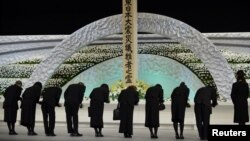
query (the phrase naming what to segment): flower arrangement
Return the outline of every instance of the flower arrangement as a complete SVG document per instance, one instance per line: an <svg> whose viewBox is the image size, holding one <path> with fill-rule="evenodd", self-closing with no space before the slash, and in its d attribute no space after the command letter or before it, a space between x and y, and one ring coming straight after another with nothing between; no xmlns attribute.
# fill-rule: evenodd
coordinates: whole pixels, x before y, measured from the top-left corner
<svg viewBox="0 0 250 141"><path fill-rule="evenodd" d="M123 82L121 81L123 80L118 80L118 81L112 84L111 83L110 92L110 97L113 102L114 100L118 99L118 97L121 92L121 90L125 89L125 86Z"/></svg>
<svg viewBox="0 0 250 141"><path fill-rule="evenodd" d="M111 83L110 92L110 97L113 102L115 100L118 99L118 97L122 90L126 88L124 82L123 84L122 80L118 80L118 81L112 84ZM144 99L145 94L150 85L145 82L141 80L138 80L136 83L137 90L139 93L139 97L140 99Z"/></svg>

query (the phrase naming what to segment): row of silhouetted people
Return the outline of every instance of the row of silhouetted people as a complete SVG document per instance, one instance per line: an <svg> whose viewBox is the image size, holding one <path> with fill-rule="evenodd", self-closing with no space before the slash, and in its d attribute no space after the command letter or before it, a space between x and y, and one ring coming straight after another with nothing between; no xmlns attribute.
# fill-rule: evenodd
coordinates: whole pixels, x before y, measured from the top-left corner
<svg viewBox="0 0 250 141"><path fill-rule="evenodd" d="M8 126L10 135L18 135L15 131L15 125L18 107L18 100L21 100L21 119L20 123L28 129L28 135L38 135L34 130L35 124L36 104L40 102L43 115L44 126L45 134L48 136L57 136L54 132L55 124L55 106L62 106L59 102L62 91L60 87L51 87L45 88L42 92L42 85L39 81L25 90L21 98L22 86L22 81L18 81L13 85L9 86L4 93L5 100L3 105L4 111L4 120ZM194 100L194 107L197 129L201 140L206 140L208 136L208 127L210 120L210 115L212 112L212 107L217 106L217 99L216 90L212 87L206 86L197 90ZM83 100L86 87L82 82L76 84L72 84L68 86L64 93L64 97L65 101L64 105L66 113L67 126L67 130L70 136L83 136L78 131L78 112ZM131 138L133 134L133 116L134 106L139 104L139 94L135 86L130 86L123 90L122 90L118 98L120 115L120 120L119 133L123 133L125 138ZM88 114L90 117L90 127L94 128L96 138L97 137L103 137L102 131L103 125L104 102L109 103L109 86L106 84L102 84L101 86L93 89L89 96L90 100L90 106L88 109ZM159 122L159 113L160 109L159 105L163 105L163 90L160 84L151 87L146 91L145 98L146 102L145 107L145 127L149 128L151 138L158 138L157 132L160 125ZM183 133L184 127L185 111L188 106L189 88L182 81L179 86L174 89L171 95L171 109L173 126L176 134L176 139L184 139ZM231 96L234 106L234 122L243 125L249 121L247 100L249 92L248 85L245 80L245 75L243 71L238 71L236 76L238 81L233 84ZM41 94L43 99L43 100L39 101Z"/></svg>

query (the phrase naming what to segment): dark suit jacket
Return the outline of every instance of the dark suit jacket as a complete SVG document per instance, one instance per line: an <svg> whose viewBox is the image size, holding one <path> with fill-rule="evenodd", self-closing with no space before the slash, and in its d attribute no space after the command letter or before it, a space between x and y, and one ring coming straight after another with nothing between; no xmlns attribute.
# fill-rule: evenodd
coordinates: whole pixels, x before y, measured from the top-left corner
<svg viewBox="0 0 250 141"><path fill-rule="evenodd" d="M42 94L43 98L42 105L45 105L53 107L58 106L59 106L59 102L62 91L63 90L59 87L49 87L45 89L44 89Z"/></svg>
<svg viewBox="0 0 250 141"><path fill-rule="evenodd" d="M83 100L84 94L86 87L84 85L76 84L71 84L66 90L64 94L65 102L64 104L65 106L70 105L79 105L81 104Z"/></svg>
<svg viewBox="0 0 250 141"><path fill-rule="evenodd" d="M196 93L194 100L195 104L203 104L207 106L211 111L212 109L212 105L214 108L217 104L217 99L216 90L214 88L207 86L205 87L203 87L199 89Z"/></svg>

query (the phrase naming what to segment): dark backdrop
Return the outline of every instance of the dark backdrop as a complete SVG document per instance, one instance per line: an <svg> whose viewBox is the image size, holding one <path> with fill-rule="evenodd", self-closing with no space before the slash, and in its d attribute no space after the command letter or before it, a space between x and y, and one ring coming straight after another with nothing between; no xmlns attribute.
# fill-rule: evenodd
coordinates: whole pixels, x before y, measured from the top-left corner
<svg viewBox="0 0 250 141"><path fill-rule="evenodd" d="M35 0L31 1L25 0L1 0L0 7L0 35L27 35L50 34L70 34L85 25L102 18L116 14L120 14L122 11L121 5L123 0L70 0L66 1L58 0ZM141 12L155 13L175 18L184 22L204 33L211 32L250 32L250 12L249 3L242 1L223 1L219 0L215 1L206 1L202 0L199 2L193 2L182 0L138 0L138 11Z"/></svg>

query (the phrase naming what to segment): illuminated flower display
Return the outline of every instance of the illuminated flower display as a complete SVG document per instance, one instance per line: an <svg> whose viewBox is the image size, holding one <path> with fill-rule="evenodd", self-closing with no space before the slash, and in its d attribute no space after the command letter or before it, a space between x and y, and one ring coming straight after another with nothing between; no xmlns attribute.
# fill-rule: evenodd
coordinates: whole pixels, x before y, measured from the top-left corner
<svg viewBox="0 0 250 141"><path fill-rule="evenodd" d="M118 57L122 55L122 44L113 44L104 44L90 45L82 49L78 52L74 54L69 58L65 60L65 61L53 75L49 81L47 82L46 86L51 86L55 85L59 86L63 86L72 79L82 72L98 64L111 59ZM188 49L182 46L181 44L169 42L170 43L138 43L138 54L147 54L156 55L169 58L175 60L184 65L189 69L201 80L203 84L208 85L215 85L213 79L211 75L199 58L198 58ZM0 67L0 93L2 94L6 87L12 84L17 80L27 81L30 76L35 68L41 61L40 59L36 58L32 58L21 62L17 62L13 64L10 64ZM250 55L231 52L224 50L220 52L226 58L231 66L234 72L240 69L245 70L247 77L247 82L250 82L249 75L250 77ZM111 94L110 93L111 99L115 100L120 92L124 87L120 80L117 80L114 84L110 84ZM143 98L146 90L149 86L147 82L139 81L137 83L138 90L140 93L140 98ZM223 100L223 96L219 98Z"/></svg>

